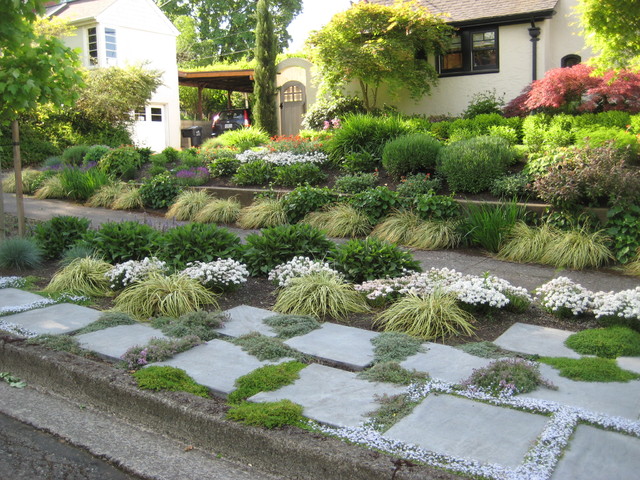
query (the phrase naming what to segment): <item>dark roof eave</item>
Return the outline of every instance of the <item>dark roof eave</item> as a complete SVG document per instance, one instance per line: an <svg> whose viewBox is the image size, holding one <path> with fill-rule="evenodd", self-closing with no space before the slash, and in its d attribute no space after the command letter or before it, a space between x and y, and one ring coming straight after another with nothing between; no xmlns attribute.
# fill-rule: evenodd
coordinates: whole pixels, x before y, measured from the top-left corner
<svg viewBox="0 0 640 480"><path fill-rule="evenodd" d="M539 11L529 12L497 17L490 17L460 21L452 21L447 23L452 26L462 28L462 27L485 26L491 25L495 26L525 23L529 23L532 21L539 21L551 18L557 12L553 9Z"/></svg>

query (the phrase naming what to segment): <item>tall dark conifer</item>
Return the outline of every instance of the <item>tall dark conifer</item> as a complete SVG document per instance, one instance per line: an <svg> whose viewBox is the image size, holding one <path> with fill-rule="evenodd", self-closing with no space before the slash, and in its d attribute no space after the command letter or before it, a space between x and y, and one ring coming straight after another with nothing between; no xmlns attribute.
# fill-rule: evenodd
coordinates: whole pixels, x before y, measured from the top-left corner
<svg viewBox="0 0 640 480"><path fill-rule="evenodd" d="M256 43L255 52L256 61L254 91L254 117L255 125L272 135L278 134L275 96L276 68L275 62L276 58L276 39L274 33L273 21L270 13L268 0L258 0L257 5Z"/></svg>

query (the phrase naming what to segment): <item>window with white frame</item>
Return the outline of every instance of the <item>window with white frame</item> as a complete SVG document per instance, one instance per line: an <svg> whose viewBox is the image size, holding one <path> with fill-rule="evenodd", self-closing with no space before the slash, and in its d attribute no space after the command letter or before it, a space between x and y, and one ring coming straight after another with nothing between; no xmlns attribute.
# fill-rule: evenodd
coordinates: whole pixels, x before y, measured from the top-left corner
<svg viewBox="0 0 640 480"><path fill-rule="evenodd" d="M113 62L117 58L116 35L116 30L112 28L105 28L105 53L108 63Z"/></svg>
<svg viewBox="0 0 640 480"><path fill-rule="evenodd" d="M448 75L495 72L499 71L498 41L498 31L497 28L461 30L452 38L451 45L447 52L438 57L438 69L440 74L444 76Z"/></svg>

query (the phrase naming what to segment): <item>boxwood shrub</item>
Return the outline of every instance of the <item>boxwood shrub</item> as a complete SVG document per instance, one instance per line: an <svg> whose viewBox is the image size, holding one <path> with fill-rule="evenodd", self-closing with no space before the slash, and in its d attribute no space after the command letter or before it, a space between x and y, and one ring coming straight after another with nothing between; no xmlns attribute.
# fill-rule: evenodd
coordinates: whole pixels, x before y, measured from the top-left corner
<svg viewBox="0 0 640 480"><path fill-rule="evenodd" d="M430 172L435 170L437 155L441 148L441 144L436 138L431 135L422 133L414 133L416 134L404 135L388 142L384 147L382 155L382 162L384 167L391 176L397 179L408 174L422 172Z"/></svg>

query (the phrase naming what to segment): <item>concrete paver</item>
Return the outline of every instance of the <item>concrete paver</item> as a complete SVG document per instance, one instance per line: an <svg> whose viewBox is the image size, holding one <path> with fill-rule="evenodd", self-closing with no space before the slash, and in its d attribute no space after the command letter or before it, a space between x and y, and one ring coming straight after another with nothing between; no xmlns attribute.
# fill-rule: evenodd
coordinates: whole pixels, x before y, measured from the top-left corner
<svg viewBox="0 0 640 480"><path fill-rule="evenodd" d="M640 357L617 357L617 363L620 368L634 372L640 374Z"/></svg>
<svg viewBox="0 0 640 480"><path fill-rule="evenodd" d="M114 359L119 359L130 348L136 346L142 346L146 344L153 338L166 338L164 334L159 330L143 324L136 324L132 325L121 325L89 333L75 336L82 348L93 351L101 355Z"/></svg>
<svg viewBox="0 0 640 480"><path fill-rule="evenodd" d="M263 323L263 320L269 317L274 316L273 312L268 310L245 305L241 305L225 311L229 318L224 322L224 326L215 330L220 334L236 338L252 332L257 332L267 336L275 337L277 333L267 325Z"/></svg>
<svg viewBox="0 0 640 480"><path fill-rule="evenodd" d="M269 402L287 399L304 407L303 415L314 420L335 426L356 426L367 419L369 413L377 409L380 405L376 400L376 396L400 394L404 388L395 385L371 382L357 378L357 374L338 369L316 364L312 364L300 371L300 378L292 384L271 392L261 392L248 400L258 402Z"/></svg>
<svg viewBox="0 0 640 480"><path fill-rule="evenodd" d="M401 420L387 431L385 436L393 439L415 444L433 452L514 467L520 464L544 428L548 418L543 416L494 406L449 395L429 395L411 414Z"/></svg>
<svg viewBox="0 0 640 480"><path fill-rule="evenodd" d="M103 312L86 307L73 304L62 303L38 309L7 316L3 317L8 321L22 326L25 328L38 334L60 334L71 333L97 320Z"/></svg>
<svg viewBox="0 0 640 480"><path fill-rule="evenodd" d="M579 358L581 356L564 345L564 341L573 333L567 331L545 327L520 323L516 323L493 342L500 347L505 349L528 354L537 354L541 356Z"/></svg>
<svg viewBox="0 0 640 480"><path fill-rule="evenodd" d="M11 307L25 305L44 299L42 296L14 288L6 288L2 290L2 295L0 295L0 308Z"/></svg>

